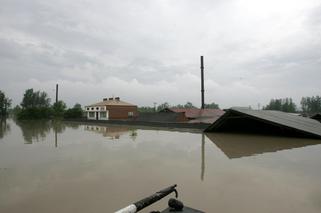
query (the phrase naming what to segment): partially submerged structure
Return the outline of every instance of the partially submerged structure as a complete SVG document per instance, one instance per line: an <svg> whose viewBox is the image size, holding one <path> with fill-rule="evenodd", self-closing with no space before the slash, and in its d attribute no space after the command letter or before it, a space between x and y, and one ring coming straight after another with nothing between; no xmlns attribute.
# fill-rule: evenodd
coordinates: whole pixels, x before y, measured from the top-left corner
<svg viewBox="0 0 321 213"><path fill-rule="evenodd" d="M127 119L135 117L138 115L137 106L123 101L121 101L119 97L115 97L117 98L104 98L102 102L99 102L85 107L85 111L87 114L87 119L92 120L100 120Z"/></svg>
<svg viewBox="0 0 321 213"><path fill-rule="evenodd" d="M231 108L226 111L226 113L217 120L204 131L207 132L235 132L263 134L267 134L287 136L306 137L317 138L321 139L321 123L315 120L283 112L278 111L266 110L253 110L246 108Z"/></svg>
<svg viewBox="0 0 321 213"><path fill-rule="evenodd" d="M180 120L190 123L208 123L210 124L217 120L220 117L225 113L223 110L217 109L207 109L187 108L166 108L161 111L161 112L165 113L174 113L178 114L179 113L183 113L185 118Z"/></svg>

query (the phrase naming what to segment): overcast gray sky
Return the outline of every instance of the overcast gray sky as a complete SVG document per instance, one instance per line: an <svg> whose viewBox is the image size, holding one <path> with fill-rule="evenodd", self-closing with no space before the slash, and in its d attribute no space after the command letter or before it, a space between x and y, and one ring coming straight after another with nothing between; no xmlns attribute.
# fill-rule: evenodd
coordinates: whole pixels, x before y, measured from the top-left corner
<svg viewBox="0 0 321 213"><path fill-rule="evenodd" d="M135 104L152 106L153 102L162 103L166 101L172 104L191 102L200 107L200 55L204 55L205 63L205 91L206 102L217 102L221 107L240 106L251 106L255 109L259 103L264 106L271 98L292 97L298 104L302 96L321 95L321 0L315 0L182 0L54 0L0 0L0 89L13 99L14 104L20 103L25 89L32 88L46 91L53 100L55 83L60 84L60 98L70 106L77 102L83 105L94 103L105 97L118 96L122 99Z"/></svg>

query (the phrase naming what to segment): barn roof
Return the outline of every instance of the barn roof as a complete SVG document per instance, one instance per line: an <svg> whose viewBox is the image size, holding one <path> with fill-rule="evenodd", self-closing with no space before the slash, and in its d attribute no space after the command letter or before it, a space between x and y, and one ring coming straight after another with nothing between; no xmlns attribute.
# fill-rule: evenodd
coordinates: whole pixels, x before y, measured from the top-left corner
<svg viewBox="0 0 321 213"><path fill-rule="evenodd" d="M271 133L276 134L283 134L295 136L321 138L321 123L315 120L279 111L265 110L253 110L246 108L242 108L241 107L228 109L226 113L217 120L205 130L206 132L225 131L234 131L255 132L259 133L262 131Z"/></svg>

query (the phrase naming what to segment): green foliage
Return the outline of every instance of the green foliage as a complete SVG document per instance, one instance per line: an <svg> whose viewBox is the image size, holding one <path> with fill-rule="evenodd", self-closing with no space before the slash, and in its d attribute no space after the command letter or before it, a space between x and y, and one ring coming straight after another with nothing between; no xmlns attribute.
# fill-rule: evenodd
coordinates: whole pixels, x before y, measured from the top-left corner
<svg viewBox="0 0 321 213"><path fill-rule="evenodd" d="M40 119L47 119L51 117L53 113L52 114L52 109L49 107L33 107L31 108L20 109L22 110L16 115L19 120Z"/></svg>
<svg viewBox="0 0 321 213"><path fill-rule="evenodd" d="M317 113L321 113L321 97L319 96L313 96L311 97L302 97L301 102L301 107L303 112L305 113L312 114Z"/></svg>
<svg viewBox="0 0 321 213"><path fill-rule="evenodd" d="M6 94L0 90L0 117L2 116L6 116L8 113L8 109L10 108L11 104L11 99L10 99L4 95Z"/></svg>
<svg viewBox="0 0 321 213"><path fill-rule="evenodd" d="M61 101L59 101L55 103L54 104L52 108L53 110L53 116L56 117L63 117L66 109L67 108L65 103L64 102L60 100Z"/></svg>
<svg viewBox="0 0 321 213"><path fill-rule="evenodd" d="M145 112L143 113L147 112L150 113L155 112L155 108L153 107L145 106L141 106L143 107L138 107L138 111L141 112Z"/></svg>
<svg viewBox="0 0 321 213"><path fill-rule="evenodd" d="M51 117L53 113L53 111L50 107L50 100L45 92L36 91L35 93L33 89L27 89L24 94L23 99L21 103L21 108L16 106L14 110L16 113L16 117L21 120L32 119L46 119Z"/></svg>
<svg viewBox="0 0 321 213"><path fill-rule="evenodd" d="M188 101L186 104L182 105L183 104L179 104L177 105L171 107L173 108L182 108L187 109L196 108L192 103Z"/></svg>
<svg viewBox="0 0 321 213"><path fill-rule="evenodd" d="M268 105L262 108L265 110L274 110L286 112L296 112L296 106L294 102L293 103L292 98L286 98L282 99L272 99Z"/></svg>
<svg viewBox="0 0 321 213"><path fill-rule="evenodd" d="M187 102L184 106L185 109L197 108L190 102Z"/></svg>
<svg viewBox="0 0 321 213"><path fill-rule="evenodd" d="M166 108L169 108L171 106L166 102L163 103L159 105L158 104L157 111L160 111Z"/></svg>
<svg viewBox="0 0 321 213"><path fill-rule="evenodd" d="M74 107L67 110L66 111L64 114L64 118L71 119L78 118L82 118L83 116L83 111L81 105L77 103L77 104L74 105Z"/></svg>
<svg viewBox="0 0 321 213"><path fill-rule="evenodd" d="M217 104L213 102L209 104L205 104L204 108L205 107L207 109L220 109L218 104Z"/></svg>
<svg viewBox="0 0 321 213"><path fill-rule="evenodd" d="M24 94L24 95L23 99L21 103L21 107L24 109L33 108L48 108L50 105L50 98L47 97L47 93L38 91L34 92L33 89L27 89Z"/></svg>

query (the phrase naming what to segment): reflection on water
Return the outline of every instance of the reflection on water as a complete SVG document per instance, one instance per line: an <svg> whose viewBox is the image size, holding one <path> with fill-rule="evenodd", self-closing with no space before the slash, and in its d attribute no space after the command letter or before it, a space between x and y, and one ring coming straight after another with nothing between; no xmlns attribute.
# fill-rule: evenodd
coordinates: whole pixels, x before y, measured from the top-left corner
<svg viewBox="0 0 321 213"><path fill-rule="evenodd" d="M33 121L21 121L17 120L16 123L21 129L22 131L23 137L25 141L26 144L32 144L32 143L41 141L45 139L47 135L50 131L52 127L52 125L51 121L47 120Z"/></svg>
<svg viewBox="0 0 321 213"><path fill-rule="evenodd" d="M15 122L20 128L22 132L24 140L25 140L25 144L34 144L32 143L43 141L52 130L55 134L55 145L57 148L57 134L63 133L67 127L75 129L79 129L79 124L70 122L64 122L60 120L37 120L25 121L15 120Z"/></svg>
<svg viewBox="0 0 321 213"><path fill-rule="evenodd" d="M6 118L0 118L0 139L4 137L6 133L10 131L10 125L7 123Z"/></svg>
<svg viewBox="0 0 321 213"><path fill-rule="evenodd" d="M272 212L317 213L321 212L321 146L318 141L312 140L221 134L202 134L198 132L185 132L174 130L145 129L113 125L82 125L57 121L17 123L7 120L10 129L0 140L0 212L9 213L13 212L36 213L64 213L113 212L158 190L172 184L178 184L179 197L186 205L209 212L236 212L241 213L256 212L265 213ZM153 210L162 210L167 205L168 197L142 212L148 213ZM255 155L258 157L243 157Z"/></svg>
<svg viewBox="0 0 321 213"><path fill-rule="evenodd" d="M214 133L207 133L206 136L230 159L262 154L268 152L274 152L291 149L303 147L311 145L321 144L320 140L311 139L293 138L267 136L239 134Z"/></svg>
<svg viewBox="0 0 321 213"><path fill-rule="evenodd" d="M121 135L124 135L130 132L130 137L131 135L132 140L135 140L137 136L137 131L134 129L129 129L128 127L122 126L103 126L91 125L87 125L83 128L88 131L92 131L104 135L102 136L107 137L110 139L120 139Z"/></svg>

